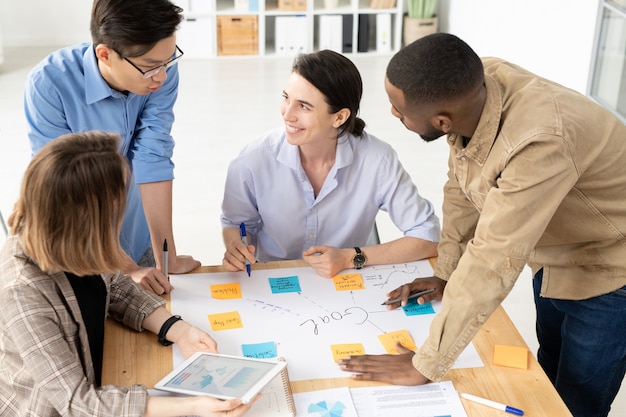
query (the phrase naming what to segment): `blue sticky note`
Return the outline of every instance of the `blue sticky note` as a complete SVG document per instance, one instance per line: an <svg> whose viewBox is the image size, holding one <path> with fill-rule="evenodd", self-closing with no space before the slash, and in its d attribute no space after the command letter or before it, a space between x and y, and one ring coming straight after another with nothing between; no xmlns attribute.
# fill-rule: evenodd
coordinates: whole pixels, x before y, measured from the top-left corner
<svg viewBox="0 0 626 417"><path fill-rule="evenodd" d="M415 300L410 300L407 305L402 308L407 316L417 315L430 314L436 314L430 302L421 305L414 301Z"/></svg>
<svg viewBox="0 0 626 417"><path fill-rule="evenodd" d="M242 348L243 356L247 357L260 359L267 358L276 358L277 356L276 344L273 342L263 342L265 343L247 344L242 344Z"/></svg>
<svg viewBox="0 0 626 417"><path fill-rule="evenodd" d="M289 276L287 277L269 278L269 283L273 294L295 292L301 292L298 276Z"/></svg>

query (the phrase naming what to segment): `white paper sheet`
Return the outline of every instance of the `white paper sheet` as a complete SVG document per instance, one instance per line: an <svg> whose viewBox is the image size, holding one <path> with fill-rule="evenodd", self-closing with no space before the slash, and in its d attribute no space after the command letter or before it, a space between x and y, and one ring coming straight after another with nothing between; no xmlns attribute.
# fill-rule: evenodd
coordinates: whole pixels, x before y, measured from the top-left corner
<svg viewBox="0 0 626 417"><path fill-rule="evenodd" d="M388 386L357 388L350 388L351 396L359 417L444 417L467 417L458 394L450 381L436 383L429 383L424 385L412 387L398 386Z"/></svg>
<svg viewBox="0 0 626 417"><path fill-rule="evenodd" d="M291 381L324 378L345 377L349 375L340 370L333 359L331 345L340 344L361 343L367 354L382 354L386 352L376 336L384 333L399 330L407 330L418 347L425 341L434 314L407 316L402 309L389 311L381 304L386 298L386 293L417 277L432 276L432 269L427 260L399 265L371 266L358 270L348 270L343 273L361 274L365 288L361 290L337 291L332 279L320 277L310 267L272 270L253 270L250 278L245 272L174 275L170 277L174 290L171 294L172 313L181 315L185 320L206 331L217 341L220 354L242 355L242 344L275 342L277 354L287 360ZM234 311L239 313L243 327L229 330L212 331L207 315ZM230 282L240 282L242 298L222 300L212 298L210 285ZM279 278L296 277L301 289L297 292L272 293L268 278ZM474 347L471 343L460 356L454 368L479 367L484 365ZM182 358L176 347L174 353L174 365L181 363ZM440 302L434 302L434 312L440 311Z"/></svg>

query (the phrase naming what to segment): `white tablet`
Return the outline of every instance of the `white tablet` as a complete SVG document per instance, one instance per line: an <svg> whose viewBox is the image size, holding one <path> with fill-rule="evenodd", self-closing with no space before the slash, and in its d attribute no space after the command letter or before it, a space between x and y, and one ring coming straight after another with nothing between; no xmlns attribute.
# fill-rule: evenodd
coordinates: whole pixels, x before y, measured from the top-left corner
<svg viewBox="0 0 626 417"><path fill-rule="evenodd" d="M243 403L248 403L286 366L286 362L277 360L255 359L251 358L201 352L197 352L156 384L155 389L190 395L205 395L223 399L229 399L240 398Z"/></svg>

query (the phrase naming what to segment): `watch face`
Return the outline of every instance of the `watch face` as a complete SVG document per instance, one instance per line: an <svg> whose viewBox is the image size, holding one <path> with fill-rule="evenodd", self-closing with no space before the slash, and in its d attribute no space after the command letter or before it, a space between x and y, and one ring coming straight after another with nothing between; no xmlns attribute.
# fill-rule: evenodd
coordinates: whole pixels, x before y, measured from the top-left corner
<svg viewBox="0 0 626 417"><path fill-rule="evenodd" d="M353 261L354 264L356 269L358 269L362 268L365 263L366 260L364 255L361 253L359 253L354 256Z"/></svg>

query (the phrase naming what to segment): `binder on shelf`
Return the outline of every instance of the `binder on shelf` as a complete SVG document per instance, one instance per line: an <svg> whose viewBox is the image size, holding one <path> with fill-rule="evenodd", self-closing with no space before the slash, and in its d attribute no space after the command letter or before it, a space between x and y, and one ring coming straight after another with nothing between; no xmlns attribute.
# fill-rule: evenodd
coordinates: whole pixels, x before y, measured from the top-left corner
<svg viewBox="0 0 626 417"><path fill-rule="evenodd" d="M198 17L196 18L185 18L177 31L177 41L185 53L186 59L202 59L209 58L215 55L214 47L215 41L212 20L208 17Z"/></svg>
<svg viewBox="0 0 626 417"><path fill-rule="evenodd" d="M342 15L319 15L319 50L328 49L341 53L343 49L343 19Z"/></svg>
<svg viewBox="0 0 626 417"><path fill-rule="evenodd" d="M342 30L342 52L347 53L351 53L353 50L353 15L343 15Z"/></svg>
<svg viewBox="0 0 626 417"><path fill-rule="evenodd" d="M369 15L365 14L359 14L358 19L358 29L357 36L358 34L357 43L357 52L368 52L369 48Z"/></svg>
<svg viewBox="0 0 626 417"><path fill-rule="evenodd" d="M249 411L249 414L256 417L278 417L285 416L296 417L296 409L290 384L287 367L286 367L263 389L261 398L255 402ZM279 360L284 361L284 358L279 358Z"/></svg>
<svg viewBox="0 0 626 417"><path fill-rule="evenodd" d="M376 14L376 52L391 52L391 14L387 13Z"/></svg>
<svg viewBox="0 0 626 417"><path fill-rule="evenodd" d="M307 33L306 16L302 15L295 15L293 16L277 16L275 19L275 51L277 55L294 56L307 50Z"/></svg>

